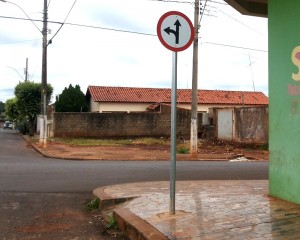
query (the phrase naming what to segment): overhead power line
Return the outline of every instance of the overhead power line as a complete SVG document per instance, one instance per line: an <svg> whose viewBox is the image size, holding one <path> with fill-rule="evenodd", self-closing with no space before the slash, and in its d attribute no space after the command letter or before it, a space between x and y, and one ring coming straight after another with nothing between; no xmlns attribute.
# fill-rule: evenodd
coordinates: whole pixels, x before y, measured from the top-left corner
<svg viewBox="0 0 300 240"><path fill-rule="evenodd" d="M224 44L220 43L208 42L203 42L203 44L208 44L221 46L226 47L236 48L245 50L249 50L254 51L263 52L267 53L269 51L265 50L259 49L250 48L239 46Z"/></svg>
<svg viewBox="0 0 300 240"><path fill-rule="evenodd" d="M4 43L0 43L0 45L9 44L18 44L22 43L36 41L41 39L29 39L27 40L20 41L8 42Z"/></svg>
<svg viewBox="0 0 300 240"><path fill-rule="evenodd" d="M81 27L97 29L104 30L119 32L126 33L142 35L149 36L158 36L155 34L145 33L133 31L117 29L103 27L87 25L82 24L70 23L63 23L66 25ZM208 44L221 46L226 47L237 48L247 50L262 52L268 52L268 51L260 49L249 48L240 46L231 45L219 43L209 42L202 42ZM17 20L24 20L29 21L29 19L23 18L10 17L4 16L0 16L0 18L12 19ZM64 22L54 21L48 21L50 23L57 24L61 24ZM32 21L42 22L42 20L34 20Z"/></svg>
<svg viewBox="0 0 300 240"><path fill-rule="evenodd" d="M212 0L208 0L209 2L218 4L223 5L228 5L228 4L224 2L220 2ZM203 1L204 0L202 0L202 1Z"/></svg>
<svg viewBox="0 0 300 240"><path fill-rule="evenodd" d="M75 0L68 13L65 19L64 20L64 21L59 28L52 38L49 40L48 45L52 43L52 41L54 38L58 33L66 22L66 21L70 14L74 6L77 1L78 0Z"/></svg>
<svg viewBox="0 0 300 240"><path fill-rule="evenodd" d="M48 9L49 7L52 0L49 0L48 5Z"/></svg>
<svg viewBox="0 0 300 240"><path fill-rule="evenodd" d="M261 35L265 35L263 34L256 29L246 24L230 15L219 9L217 10L229 18L237 22L247 28L252 30Z"/></svg>
<svg viewBox="0 0 300 240"><path fill-rule="evenodd" d="M167 2L172 3L185 3L192 4L195 2L191 1L184 1L170 0L146 0L149 1L160 2L164 2L169 3Z"/></svg>
<svg viewBox="0 0 300 240"><path fill-rule="evenodd" d="M32 23L36 28L40 33L41 31L37 25L35 24L34 20L30 18L30 16L26 13L22 7L15 3L8 1L4 1L2 2L6 2L15 6L21 10L26 16L28 19L25 19L31 21Z"/></svg>
<svg viewBox="0 0 300 240"><path fill-rule="evenodd" d="M190 0L192 1L188 1L172 0L146 0L149 1L159 2L174 3L183 3L194 4L194 1ZM208 0L208 2L219 4L224 5L228 5L227 3L215 1L213 0ZM200 2L207 1L205 0L200 0Z"/></svg>
<svg viewBox="0 0 300 240"><path fill-rule="evenodd" d="M205 0L203 8L201 7L200 11L201 10L202 10L202 14L200 14L199 24L198 22L198 24L200 29L201 23L201 21L203 17L206 7L207 3L208 0Z"/></svg>
<svg viewBox="0 0 300 240"><path fill-rule="evenodd" d="M158 36L155 34L145 33L133 31L128 30L124 30L111 28L102 27L89 25L82 24L70 23L66 23L68 22L64 23L66 25L81 27L90 28L105 30L112 31L127 33L137 34L141 35L152 36ZM0 18L12 19L17 20L22 20L29 21L29 19L24 18L12 17L4 16L0 16ZM59 24L64 24L62 23L64 22L54 21L48 21L48 23ZM32 21L40 22L44 22L41 20L33 19Z"/></svg>

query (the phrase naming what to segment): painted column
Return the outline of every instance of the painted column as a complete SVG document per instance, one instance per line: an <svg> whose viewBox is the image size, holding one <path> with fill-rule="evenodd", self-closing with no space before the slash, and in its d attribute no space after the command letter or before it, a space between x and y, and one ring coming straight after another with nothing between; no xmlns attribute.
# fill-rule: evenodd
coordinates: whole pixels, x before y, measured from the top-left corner
<svg viewBox="0 0 300 240"><path fill-rule="evenodd" d="M280 0L268 0L269 36L269 108L270 120L269 124L270 164L269 174L270 186L270 195L300 204L300 13L300 0L290 0L286 1Z"/></svg>

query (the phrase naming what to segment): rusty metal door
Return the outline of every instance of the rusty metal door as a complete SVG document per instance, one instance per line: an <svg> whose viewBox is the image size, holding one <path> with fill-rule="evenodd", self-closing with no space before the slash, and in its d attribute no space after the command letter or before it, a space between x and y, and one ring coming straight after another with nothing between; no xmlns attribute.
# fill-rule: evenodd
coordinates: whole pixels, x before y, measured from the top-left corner
<svg viewBox="0 0 300 240"><path fill-rule="evenodd" d="M218 138L220 139L229 140L233 140L233 133L234 129L233 124L234 124L233 117L233 109L218 109L217 114L218 112L218 127L217 125L218 133Z"/></svg>

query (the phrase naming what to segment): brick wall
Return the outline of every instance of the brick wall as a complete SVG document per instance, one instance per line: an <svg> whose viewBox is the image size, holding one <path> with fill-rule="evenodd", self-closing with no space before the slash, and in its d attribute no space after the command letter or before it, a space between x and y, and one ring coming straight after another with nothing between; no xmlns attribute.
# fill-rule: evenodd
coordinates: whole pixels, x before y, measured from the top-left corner
<svg viewBox="0 0 300 240"><path fill-rule="evenodd" d="M99 137L104 138L137 137L170 137L171 119L171 107L168 105L161 105L161 113L145 112L134 112L126 113L122 112L102 113L54 113L54 137ZM190 123L191 119L190 114L190 110L182 109L178 108L177 115L177 137L189 138L190 134ZM201 124L200 119L198 124Z"/></svg>

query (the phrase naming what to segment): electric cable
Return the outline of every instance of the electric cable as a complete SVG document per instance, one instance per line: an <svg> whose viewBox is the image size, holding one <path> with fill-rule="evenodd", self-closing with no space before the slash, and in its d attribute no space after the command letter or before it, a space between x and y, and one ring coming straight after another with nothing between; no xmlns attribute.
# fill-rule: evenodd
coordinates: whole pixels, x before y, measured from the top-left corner
<svg viewBox="0 0 300 240"><path fill-rule="evenodd" d="M145 33L141 32L125 30L117 29L113 28L109 28L96 26L80 24L72 23L66 23L68 22L64 23L66 25L81 27L90 28L105 30L112 31L127 33L137 34L141 35L152 36L158 36L155 34ZM0 18L3 18L17 20L23 20L27 21L30 19L16 17L0 16ZM59 24L64 24L62 23L64 22L54 21L49 21L48 19L48 23ZM35 19L32 21L41 22L43 21Z"/></svg>
<svg viewBox="0 0 300 240"><path fill-rule="evenodd" d="M81 27L98 29L112 31L118 32L135 34L149 36L158 36L155 34L146 33L131 31L127 30L123 30L110 28L95 26L81 24L71 23L67 23L67 22L63 24L67 25ZM249 50L263 52L268 52L268 51L260 49L249 48L245 47L238 46L225 44L220 43L208 42L202 42L208 44L223 46L226 47L238 48L240 49ZM22 18L10 17L4 16L0 16L0 18L4 18L18 20L26 20L28 21L30 19ZM56 21L48 21L49 23L58 24L62 24L62 22ZM42 20L32 20L35 21L42 22Z"/></svg>
<svg viewBox="0 0 300 240"><path fill-rule="evenodd" d="M47 46L52 43L52 41L54 38L58 33L61 29L65 23L71 12L74 6L77 1L78 0L75 0L73 3L73 4L70 9L66 17L61 25L57 31L54 35L48 42Z"/></svg>
<svg viewBox="0 0 300 240"><path fill-rule="evenodd" d="M208 42L204 42L201 44L208 44L221 46L235 48L246 50L257 51L259 52L263 52L267 53L269 51L265 50L259 49L250 48L239 46L224 44L220 43Z"/></svg>

